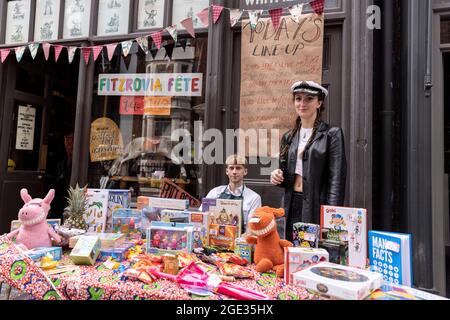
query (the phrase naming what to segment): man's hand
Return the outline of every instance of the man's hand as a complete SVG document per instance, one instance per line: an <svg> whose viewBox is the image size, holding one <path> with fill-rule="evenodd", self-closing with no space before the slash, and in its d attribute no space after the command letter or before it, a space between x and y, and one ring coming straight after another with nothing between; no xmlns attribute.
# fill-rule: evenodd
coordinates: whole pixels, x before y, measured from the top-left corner
<svg viewBox="0 0 450 320"><path fill-rule="evenodd" d="M275 170L271 173L270 183L276 186L277 186L283 183L284 182L283 171L279 169Z"/></svg>

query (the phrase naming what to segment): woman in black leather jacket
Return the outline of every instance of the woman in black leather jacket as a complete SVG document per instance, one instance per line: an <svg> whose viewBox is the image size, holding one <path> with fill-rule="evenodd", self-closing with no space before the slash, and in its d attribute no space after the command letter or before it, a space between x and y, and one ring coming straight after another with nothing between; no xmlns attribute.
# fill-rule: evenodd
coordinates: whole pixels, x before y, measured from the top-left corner
<svg viewBox="0 0 450 320"><path fill-rule="evenodd" d="M320 205L327 205L342 206L344 201L346 177L346 162L343 132L341 128L332 127L320 119L324 100L329 93L324 87L312 81L300 81L293 84L292 90L295 108L298 116L295 128L284 134L281 141L280 151L279 168L271 173L271 184L285 188L284 201L284 206L286 214L286 239L292 241L292 227L294 223L300 222L320 224Z"/></svg>

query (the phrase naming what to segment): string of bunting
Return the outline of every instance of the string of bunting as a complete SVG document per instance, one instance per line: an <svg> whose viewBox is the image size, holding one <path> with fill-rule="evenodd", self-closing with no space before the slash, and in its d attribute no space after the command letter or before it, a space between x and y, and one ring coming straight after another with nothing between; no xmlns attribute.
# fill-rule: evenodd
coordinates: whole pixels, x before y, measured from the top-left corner
<svg viewBox="0 0 450 320"><path fill-rule="evenodd" d="M88 47L65 46L57 44L51 44L46 42L40 43L32 43L26 46L0 49L0 59L2 64L6 60L12 50L14 50L16 56L17 62L20 62L27 47L34 61L41 44L44 53L45 61L49 59L51 46L53 47L55 61L57 62L63 49L67 50L69 63L72 63L77 50L81 49L81 54L86 64L90 61L92 55L95 62L104 48L106 48L108 59L111 60L118 45L121 45L123 55L126 57L129 53L134 41L138 43L140 48L147 54L151 53L154 59L158 51L163 45L166 49L166 55L171 59L174 46L178 41L178 33L177 24L173 25L149 34L152 39L152 48L149 48L148 36L144 36L120 42ZM243 16L244 12L248 13L251 28L256 28L258 21L264 10L252 10L227 8L217 5L212 5L201 10L196 15L205 27L209 27L210 11L212 11L212 20L215 25L220 17L224 9L228 10L230 14L230 23L231 27L235 26ZM288 9L294 20L299 22L305 4L303 3L284 8L284 7L267 10L275 29L278 29L284 9ZM192 38L196 37L194 29L194 25L192 17L190 17L178 22L185 28ZM316 14L322 15L324 11L324 0L314 0L308 3ZM162 41L164 31L167 31L172 38L174 42L166 41ZM184 49L186 45L186 41L180 43Z"/></svg>

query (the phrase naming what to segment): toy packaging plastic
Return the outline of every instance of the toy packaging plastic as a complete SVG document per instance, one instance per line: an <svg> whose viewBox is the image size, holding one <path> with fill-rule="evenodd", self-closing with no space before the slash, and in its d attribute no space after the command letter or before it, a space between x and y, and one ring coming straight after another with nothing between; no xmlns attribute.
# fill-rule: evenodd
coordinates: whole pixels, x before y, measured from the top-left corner
<svg viewBox="0 0 450 320"><path fill-rule="evenodd" d="M320 225L304 223L300 222L293 225L293 243L294 247L305 247L318 248L318 244L320 237Z"/></svg>
<svg viewBox="0 0 450 320"><path fill-rule="evenodd" d="M153 221L147 231L147 253L159 255L168 254L175 254L179 252L191 253L193 249L193 243L192 239L193 227L191 224L179 223L170 223Z"/></svg>
<svg viewBox="0 0 450 320"><path fill-rule="evenodd" d="M116 209L113 213L112 219L113 229L113 233L122 233L126 235L126 237L134 239L141 239L143 231L142 220L142 214L140 210L132 209Z"/></svg>
<svg viewBox="0 0 450 320"><path fill-rule="evenodd" d="M188 211L189 218L189 222L194 226L193 232L193 236L194 248L200 248L209 245L209 234L210 220L210 216L209 212L200 212Z"/></svg>

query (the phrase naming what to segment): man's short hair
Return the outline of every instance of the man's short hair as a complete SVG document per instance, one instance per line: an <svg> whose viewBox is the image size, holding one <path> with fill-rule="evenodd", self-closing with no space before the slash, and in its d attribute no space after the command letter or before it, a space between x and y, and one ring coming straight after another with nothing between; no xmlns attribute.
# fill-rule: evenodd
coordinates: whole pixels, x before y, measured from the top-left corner
<svg viewBox="0 0 450 320"><path fill-rule="evenodd" d="M236 154L233 154L228 157L225 162L226 166L231 165L241 165L247 168L247 163L246 158Z"/></svg>

